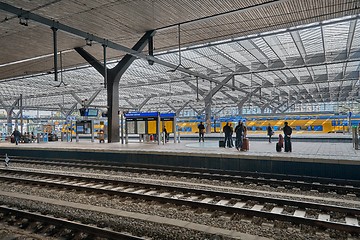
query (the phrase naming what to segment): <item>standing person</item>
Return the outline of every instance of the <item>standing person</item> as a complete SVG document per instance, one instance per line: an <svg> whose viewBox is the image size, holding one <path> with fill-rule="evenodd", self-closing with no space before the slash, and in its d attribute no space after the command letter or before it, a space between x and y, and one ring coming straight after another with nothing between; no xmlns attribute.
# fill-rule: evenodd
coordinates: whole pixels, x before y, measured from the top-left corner
<svg viewBox="0 0 360 240"><path fill-rule="evenodd" d="M233 128L231 124L230 127L230 134L229 139L230 137L230 146L233 147L234 147L233 136L234 129Z"/></svg>
<svg viewBox="0 0 360 240"><path fill-rule="evenodd" d="M284 135L285 148L284 151L287 152L292 152L291 141L292 128L289 125L288 127L288 122L284 122L285 125L283 129Z"/></svg>
<svg viewBox="0 0 360 240"><path fill-rule="evenodd" d="M244 132L245 134L244 126L242 121L239 121L237 126L235 128L236 138L235 145L237 150L240 150L242 146L243 142L244 134L245 136Z"/></svg>
<svg viewBox="0 0 360 240"><path fill-rule="evenodd" d="M267 129L267 134L269 138L269 143L271 143L271 138L274 133L270 124L269 122Z"/></svg>
<svg viewBox="0 0 360 240"><path fill-rule="evenodd" d="M164 124L163 129L163 130L165 137L164 135L165 139L165 142L168 142L169 139L167 130Z"/></svg>
<svg viewBox="0 0 360 240"><path fill-rule="evenodd" d="M227 147L232 148L231 143L231 134L232 130L229 124L229 123L228 121L224 127L223 126L223 131L225 135L225 146L229 146Z"/></svg>
<svg viewBox="0 0 360 240"><path fill-rule="evenodd" d="M198 124L199 136L199 142L202 140L204 143L204 139L205 127L203 123L204 122L200 122L199 126Z"/></svg>
<svg viewBox="0 0 360 240"><path fill-rule="evenodd" d="M14 137L14 139L17 146L20 140L21 134L16 127L12 134Z"/></svg>

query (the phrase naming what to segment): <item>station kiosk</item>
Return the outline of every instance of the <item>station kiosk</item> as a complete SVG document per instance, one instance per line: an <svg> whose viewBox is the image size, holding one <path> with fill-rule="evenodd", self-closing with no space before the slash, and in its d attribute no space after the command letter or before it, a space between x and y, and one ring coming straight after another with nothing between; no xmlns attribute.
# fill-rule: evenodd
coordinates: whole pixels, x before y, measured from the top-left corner
<svg viewBox="0 0 360 240"><path fill-rule="evenodd" d="M91 134L91 142L94 142L94 127L93 120L81 120L76 122L76 142L79 142L80 134L88 135Z"/></svg>
<svg viewBox="0 0 360 240"><path fill-rule="evenodd" d="M161 136L162 130L165 127L168 133L174 133L174 142L176 142L176 133L175 129L176 123L175 113L170 113L148 112L129 112L124 114L125 120L125 143L128 143L128 134L139 134L140 140L149 140L151 136L155 139L159 145L161 140L165 143L165 134L162 138L157 136Z"/></svg>

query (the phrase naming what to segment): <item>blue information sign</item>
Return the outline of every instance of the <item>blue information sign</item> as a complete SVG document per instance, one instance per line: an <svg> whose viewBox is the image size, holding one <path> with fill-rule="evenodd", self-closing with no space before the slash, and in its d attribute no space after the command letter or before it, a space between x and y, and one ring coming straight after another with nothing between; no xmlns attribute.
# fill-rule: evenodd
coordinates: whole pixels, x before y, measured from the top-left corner
<svg viewBox="0 0 360 240"><path fill-rule="evenodd" d="M153 117L157 117L159 113L157 112L129 112L124 114L125 118L136 118Z"/></svg>
<svg viewBox="0 0 360 240"><path fill-rule="evenodd" d="M163 118L175 118L175 115L177 114L173 113L160 113L160 117Z"/></svg>

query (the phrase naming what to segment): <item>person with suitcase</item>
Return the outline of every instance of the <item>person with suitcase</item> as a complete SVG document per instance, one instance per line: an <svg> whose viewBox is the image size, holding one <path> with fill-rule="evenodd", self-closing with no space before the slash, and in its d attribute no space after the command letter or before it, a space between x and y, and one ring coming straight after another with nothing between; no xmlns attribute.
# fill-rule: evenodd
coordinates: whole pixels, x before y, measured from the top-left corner
<svg viewBox="0 0 360 240"><path fill-rule="evenodd" d="M284 122L284 126L285 125L283 129L284 135L285 148L284 151L287 152L292 152L291 141L292 128L289 125L288 127L288 122Z"/></svg>

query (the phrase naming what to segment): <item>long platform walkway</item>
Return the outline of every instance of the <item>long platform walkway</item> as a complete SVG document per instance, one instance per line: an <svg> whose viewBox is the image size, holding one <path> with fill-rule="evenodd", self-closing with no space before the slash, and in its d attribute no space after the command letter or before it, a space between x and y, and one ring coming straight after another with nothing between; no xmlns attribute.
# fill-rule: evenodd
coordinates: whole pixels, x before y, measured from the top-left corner
<svg viewBox="0 0 360 240"><path fill-rule="evenodd" d="M309 162L319 162L347 164L353 164L360 165L360 150L355 150L351 143L331 142L323 141L324 136L329 137L329 134L323 135L320 134L307 136L317 140L312 142L292 142L292 152L287 153L275 151L276 137L270 144L267 140L261 141L250 141L254 135L249 134L250 144L250 150L246 152L240 152L233 148L219 148L218 143L219 137L216 141L214 137L205 138L205 142L199 143L197 139L187 140L182 140L176 143L171 139L168 143L159 145L154 142L141 142L137 139L130 139L128 144L114 143L100 143L95 138L95 142L91 142L90 139L81 139L77 143L75 139L71 142L65 142L31 143L15 145L8 142L4 142L0 143L0 148L12 148L48 150L57 150L106 152L134 152L138 153L140 152L157 154L161 155L164 154L188 156L221 156L233 158L242 158L263 160L279 160ZM342 137L344 136L335 134L330 137Z"/></svg>

